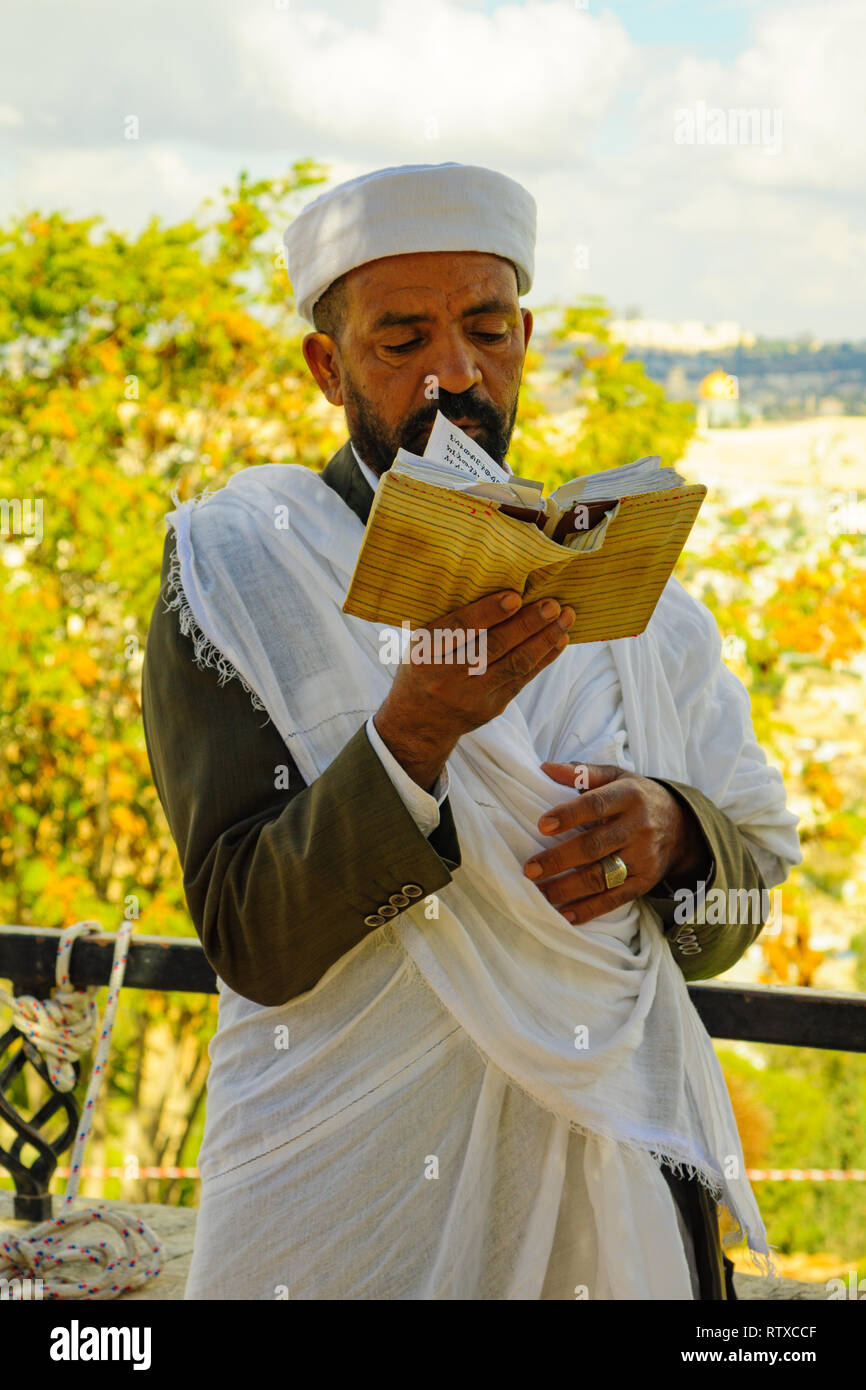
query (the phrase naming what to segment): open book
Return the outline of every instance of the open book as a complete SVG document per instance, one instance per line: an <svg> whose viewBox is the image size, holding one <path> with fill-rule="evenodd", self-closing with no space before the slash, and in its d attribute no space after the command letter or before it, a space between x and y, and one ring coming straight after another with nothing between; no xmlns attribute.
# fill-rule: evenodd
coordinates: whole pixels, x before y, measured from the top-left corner
<svg viewBox="0 0 866 1390"><path fill-rule="evenodd" d="M704 485L687 485L675 469L660 468L658 456L643 458L626 466L574 479L544 498L542 484L512 474L439 413L422 457L401 449L377 488L343 612L389 625L422 626L489 593L508 588L517 590L527 603L549 596L574 607L577 617L569 634L570 642L602 641L637 635L644 630L685 543L706 492Z"/></svg>

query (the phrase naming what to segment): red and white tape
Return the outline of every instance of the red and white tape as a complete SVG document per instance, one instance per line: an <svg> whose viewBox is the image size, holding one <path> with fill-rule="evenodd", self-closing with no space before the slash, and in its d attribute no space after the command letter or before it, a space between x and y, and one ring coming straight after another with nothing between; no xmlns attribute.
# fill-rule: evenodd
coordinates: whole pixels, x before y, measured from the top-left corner
<svg viewBox="0 0 866 1390"><path fill-rule="evenodd" d="M83 1166L80 1171L82 1177L105 1178L125 1178L132 1180L147 1178L200 1178L199 1170L194 1167L150 1167L129 1165L125 1167L105 1166ZM59 1167L55 1171L56 1176L63 1177L69 1174L69 1168Z"/></svg>
<svg viewBox="0 0 866 1390"><path fill-rule="evenodd" d="M748 1178L752 1182L773 1181L866 1181L866 1169L765 1169L754 1168L745 1170ZM131 1165L126 1167L110 1166L86 1166L80 1169L80 1177L103 1178L126 1178L130 1180L152 1178L176 1179L181 1178L200 1179L200 1173L196 1167L149 1166L135 1167ZM55 1171L56 1177L67 1177L71 1170L67 1167L58 1167Z"/></svg>
<svg viewBox="0 0 866 1390"><path fill-rule="evenodd" d="M747 1176L750 1181L829 1181L833 1182L850 1181L866 1181L866 1169L747 1169Z"/></svg>

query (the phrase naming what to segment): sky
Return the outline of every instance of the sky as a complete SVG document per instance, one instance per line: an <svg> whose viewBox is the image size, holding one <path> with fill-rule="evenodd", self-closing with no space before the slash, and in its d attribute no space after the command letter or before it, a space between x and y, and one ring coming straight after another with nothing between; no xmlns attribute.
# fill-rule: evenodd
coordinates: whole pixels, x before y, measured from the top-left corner
<svg viewBox="0 0 866 1390"><path fill-rule="evenodd" d="M602 294L616 311L667 320L733 321L762 336L812 334L823 340L866 339L866 0L612 0L380 0L0 0L0 220L33 209L102 216L133 234L155 213L167 222L184 219L244 167L255 177L280 176L296 158L311 158L329 165L331 183L393 164L455 161L497 168L526 186L538 202L537 279L525 301L531 308Z"/></svg>

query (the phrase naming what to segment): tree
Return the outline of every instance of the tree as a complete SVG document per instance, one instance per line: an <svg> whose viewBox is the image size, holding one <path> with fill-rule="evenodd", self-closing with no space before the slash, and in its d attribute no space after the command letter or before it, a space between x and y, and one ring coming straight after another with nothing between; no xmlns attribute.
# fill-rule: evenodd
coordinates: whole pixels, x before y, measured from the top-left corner
<svg viewBox="0 0 866 1390"><path fill-rule="evenodd" d="M295 193L325 176L317 166L301 162L286 179L251 182L244 174L195 220L164 227L156 218L134 239L100 226L101 221L30 212L0 229L0 467L8 542L0 547L0 616L5 638L0 659L0 869L0 921L53 926L92 916L112 929L123 914L134 918L147 934L190 934L176 854L150 776L140 717L140 667L150 612L157 597L164 529L172 488L182 496L222 485L239 467L275 461L321 464L341 438L302 362L276 222L287 221ZM138 1128L122 1139L143 1161L175 1161L190 1136L203 1086L204 1049L213 1026L212 1003L125 993L111 1078L116 1093L127 1094ZM141 1065L148 1051L167 1062L155 1079Z"/></svg>

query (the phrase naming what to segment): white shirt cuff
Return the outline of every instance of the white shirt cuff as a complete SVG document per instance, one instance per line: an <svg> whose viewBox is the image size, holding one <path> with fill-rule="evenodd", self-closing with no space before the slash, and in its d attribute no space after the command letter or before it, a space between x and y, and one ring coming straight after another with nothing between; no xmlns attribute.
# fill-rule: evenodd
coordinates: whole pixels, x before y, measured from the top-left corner
<svg viewBox="0 0 866 1390"><path fill-rule="evenodd" d="M431 792L427 792L416 784L386 746L375 728L373 715L366 723L366 732L371 745L382 763L385 770L419 830L426 838L438 827L440 820L439 808L448 795L450 786L447 764L443 769Z"/></svg>

